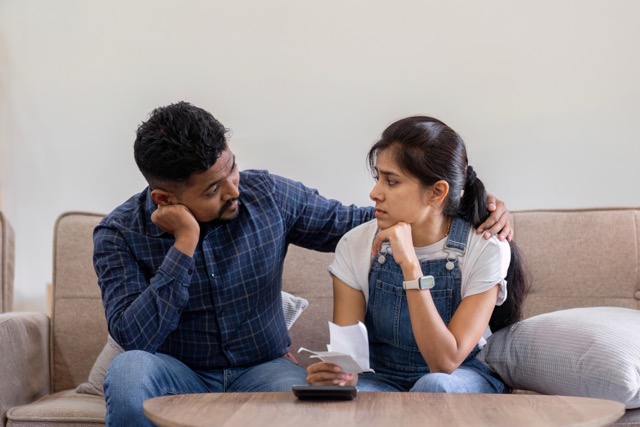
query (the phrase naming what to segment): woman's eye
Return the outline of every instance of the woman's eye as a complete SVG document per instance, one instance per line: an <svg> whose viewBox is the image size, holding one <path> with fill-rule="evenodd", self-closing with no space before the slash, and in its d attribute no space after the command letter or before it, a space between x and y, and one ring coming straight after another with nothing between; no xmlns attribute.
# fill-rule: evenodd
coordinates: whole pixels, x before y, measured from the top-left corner
<svg viewBox="0 0 640 427"><path fill-rule="evenodd" d="M398 181L391 179L388 178L384 181L388 184L386 185L392 186L398 183L396 182ZM374 175L373 178L375 182L378 182L380 180L380 176L378 175Z"/></svg>

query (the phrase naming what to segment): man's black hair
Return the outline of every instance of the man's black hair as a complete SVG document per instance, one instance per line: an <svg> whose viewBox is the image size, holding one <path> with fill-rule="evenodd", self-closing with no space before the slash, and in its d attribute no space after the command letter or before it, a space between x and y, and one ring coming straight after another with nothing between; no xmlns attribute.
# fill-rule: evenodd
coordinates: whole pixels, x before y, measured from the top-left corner
<svg viewBox="0 0 640 427"><path fill-rule="evenodd" d="M138 126L134 148L135 160L142 174L152 188L188 184L191 175L207 171L227 148L226 135L227 129L208 112L187 102L179 102L152 110L148 120Z"/></svg>

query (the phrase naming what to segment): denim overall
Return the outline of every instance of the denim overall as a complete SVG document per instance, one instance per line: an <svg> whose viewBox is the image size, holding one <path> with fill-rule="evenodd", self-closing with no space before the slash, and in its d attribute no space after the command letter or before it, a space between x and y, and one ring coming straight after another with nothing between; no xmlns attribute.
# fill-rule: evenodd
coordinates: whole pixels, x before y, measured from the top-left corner
<svg viewBox="0 0 640 427"><path fill-rule="evenodd" d="M374 258L369 275L369 301L365 319L370 347L370 365L376 374L360 374L365 383L369 380L391 384L399 390L408 391L423 376L430 373L429 368L419 350L413 335L405 290L403 288L403 273L391 254L384 247L379 256ZM430 291L435 305L444 322L448 324L461 301L461 272L457 258L464 255L471 225L462 219L453 218L445 247L448 255L446 259L421 261L421 267L424 275L432 275L435 280L435 285ZM477 344L460 367L475 371L490 383L490 391L482 390L482 392L504 392L504 384L492 374L488 368L475 358L479 350Z"/></svg>

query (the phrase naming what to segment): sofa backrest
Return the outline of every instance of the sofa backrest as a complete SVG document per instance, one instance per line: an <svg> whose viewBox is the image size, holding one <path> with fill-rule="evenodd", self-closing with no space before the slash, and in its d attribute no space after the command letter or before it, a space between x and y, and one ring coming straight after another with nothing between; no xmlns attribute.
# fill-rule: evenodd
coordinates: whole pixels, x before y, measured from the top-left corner
<svg viewBox="0 0 640 427"><path fill-rule="evenodd" d="M87 380L91 367L105 345L108 333L100 291L92 261L93 251L93 230L103 217L102 214L82 212L65 212L57 219L54 232L53 297L51 337L52 349L51 354L52 392L73 388ZM295 352L301 346L313 349L325 349L328 342L328 321L332 316L332 287L330 277L326 269L332 258L333 253L320 253L291 245L286 256L283 278L283 289L291 293L308 299L310 304L291 330L292 341L291 351ZM308 354L294 354L303 363L308 363Z"/></svg>
<svg viewBox="0 0 640 427"><path fill-rule="evenodd" d="M54 226L53 286L51 338L51 383L53 392L74 388L79 384L86 381L92 366L106 343L108 334L101 297L93 264L93 231L104 215L86 212L65 212L59 216ZM332 294L331 281L326 269L333 256L333 253L320 253L290 245L284 268L283 289L308 299L310 304L291 330L293 342L291 348L293 352L303 345L312 349L324 349L328 341L328 321L332 316ZM301 362L307 360L309 356L295 354Z"/></svg>
<svg viewBox="0 0 640 427"><path fill-rule="evenodd" d="M93 252L93 230L104 215L80 212L68 212L61 215L56 221L54 231L53 262L53 297L51 339L51 383L53 392L70 389L87 380L92 366L107 340L107 328L101 296L92 262Z"/></svg>
<svg viewBox="0 0 640 427"><path fill-rule="evenodd" d="M640 309L640 209L635 208L601 209L551 210L512 211L511 220L514 230L514 239L521 251L531 277L531 289L524 307L524 317L567 308L594 306L615 306ZM316 350L324 350L329 338L327 322L332 318L332 284L327 268L334 254L319 254L312 251L291 246L285 262L283 285L285 290L309 299L309 306L294 325L291 331L293 343L290 351L295 352L301 346ZM303 365L309 364L309 360L306 354L294 354Z"/></svg>
<svg viewBox="0 0 640 427"><path fill-rule="evenodd" d="M640 309L640 209L622 209L546 210L512 212L515 240L522 251L532 277L532 288L525 305L525 317L566 308L589 306L616 306ZM71 212L61 215L56 224L54 247L54 299L52 332L52 382L54 391L71 388L86 380L92 365L106 342L107 333L100 293L92 263L92 231L103 216L98 214ZM333 253L320 253L290 245L284 267L283 290L308 299L309 305L291 329L292 344L290 350L304 367L310 362L307 353L296 353L300 346L315 350L324 350L329 339L328 322L332 317L332 287L327 268L333 257Z"/></svg>
<svg viewBox="0 0 640 427"><path fill-rule="evenodd" d="M538 314L567 308L595 306L614 306L640 309L640 209L633 208L603 209L541 210L513 212L511 219L514 229L514 240L522 251L532 278L532 286L525 305L525 316L529 317Z"/></svg>
<svg viewBox="0 0 640 427"><path fill-rule="evenodd" d="M13 306L13 292L14 270L14 233L12 228L5 215L0 211L0 313L11 311Z"/></svg>
<svg viewBox="0 0 640 427"><path fill-rule="evenodd" d="M327 268L333 258L334 253L322 253L290 245L285 260L283 276L283 290L306 299L310 302L307 309L303 312L290 330L290 334L292 341L290 348L291 352L301 365L306 366L311 362L308 353L296 353L301 346L313 350L326 351L326 346L329 342L329 330L328 321L332 320L333 300L332 280Z"/></svg>

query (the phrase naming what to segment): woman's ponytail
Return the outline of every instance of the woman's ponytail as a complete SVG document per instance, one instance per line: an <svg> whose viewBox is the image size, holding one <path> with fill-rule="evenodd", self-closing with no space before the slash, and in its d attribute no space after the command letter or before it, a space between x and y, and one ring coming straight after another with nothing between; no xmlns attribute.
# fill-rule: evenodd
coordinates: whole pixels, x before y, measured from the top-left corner
<svg viewBox="0 0 640 427"><path fill-rule="evenodd" d="M529 282L521 253L515 242L510 242L511 256L506 278L508 293L506 300L502 305L495 307L489 324L493 332L516 322L522 318L522 306L529 289ZM481 224L488 218L489 214L486 204L486 191L484 185L477 177L476 173L470 165L466 167L466 178L464 190L460 205L460 216L477 228Z"/></svg>
<svg viewBox="0 0 640 427"><path fill-rule="evenodd" d="M477 178L476 172L470 164L466 169L466 178L462 197L460 202L458 215L477 228L488 216L488 211L486 203L486 192L485 187L481 180Z"/></svg>

